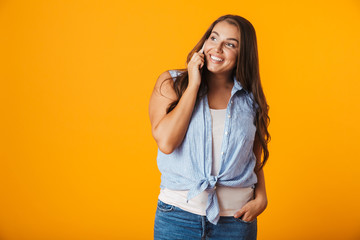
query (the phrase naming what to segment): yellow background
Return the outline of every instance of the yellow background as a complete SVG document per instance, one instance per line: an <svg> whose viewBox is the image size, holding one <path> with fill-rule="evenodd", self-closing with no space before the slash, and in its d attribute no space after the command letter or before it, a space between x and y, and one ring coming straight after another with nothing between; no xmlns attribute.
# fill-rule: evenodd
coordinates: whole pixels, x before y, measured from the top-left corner
<svg viewBox="0 0 360 240"><path fill-rule="evenodd" d="M351 240L360 239L359 123L360 77L360 1L199 1L189 0L176 2L162 1L13 1L1 0L0 5L0 96L1 104L0 137L0 240L152 239L154 216L161 177L156 164L156 144L152 137L148 113L148 101L156 79L165 70L184 67L188 52L193 48L212 21L224 14L237 14L246 18L254 25L257 33L262 84L269 104L271 121L269 129L273 140L269 143L270 157L264 169L269 203L268 207L258 218L258 240L334 239Z"/></svg>

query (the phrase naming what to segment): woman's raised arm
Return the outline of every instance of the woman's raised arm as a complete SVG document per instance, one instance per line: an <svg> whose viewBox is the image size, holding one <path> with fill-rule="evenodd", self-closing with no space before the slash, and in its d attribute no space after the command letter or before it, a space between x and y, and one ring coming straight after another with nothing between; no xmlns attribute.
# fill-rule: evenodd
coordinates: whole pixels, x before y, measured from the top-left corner
<svg viewBox="0 0 360 240"><path fill-rule="evenodd" d="M174 83L168 71L166 71L159 76L150 99L149 109L149 113L152 130L152 134L159 148L163 153L168 154L172 153L182 142L187 130L193 110L195 103L199 86L195 85L189 85L183 94L177 105L170 113L166 114L166 110L170 103L177 99L177 97L173 87Z"/></svg>
<svg viewBox="0 0 360 240"><path fill-rule="evenodd" d="M150 99L149 109L149 113L152 129L152 134L159 148L163 153L168 154L172 153L181 143L187 131L190 120L196 100L201 81L201 75L200 70L204 65L204 44L202 48L199 52L195 52L192 57L187 66L188 72L188 85L175 108L167 115L166 110L170 103L177 99L177 96L174 90L174 83L169 72L167 71L163 73L159 76Z"/></svg>

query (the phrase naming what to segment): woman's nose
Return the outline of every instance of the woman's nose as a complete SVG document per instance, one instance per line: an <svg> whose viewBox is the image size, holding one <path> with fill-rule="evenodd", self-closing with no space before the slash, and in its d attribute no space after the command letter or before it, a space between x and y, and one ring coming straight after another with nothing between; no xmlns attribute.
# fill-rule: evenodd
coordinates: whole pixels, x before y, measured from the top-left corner
<svg viewBox="0 0 360 240"><path fill-rule="evenodd" d="M222 43L217 43L219 44L216 44L214 48L217 52L221 52L222 50Z"/></svg>

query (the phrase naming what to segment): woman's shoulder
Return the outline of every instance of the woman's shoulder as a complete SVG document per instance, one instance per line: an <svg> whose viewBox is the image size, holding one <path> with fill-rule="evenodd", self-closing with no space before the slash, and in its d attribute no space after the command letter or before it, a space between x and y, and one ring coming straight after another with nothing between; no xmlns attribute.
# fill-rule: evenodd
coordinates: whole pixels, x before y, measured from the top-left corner
<svg viewBox="0 0 360 240"><path fill-rule="evenodd" d="M161 82L165 81L164 80L172 78L172 76L169 70L162 72L158 77L158 81Z"/></svg>
<svg viewBox="0 0 360 240"><path fill-rule="evenodd" d="M166 99L176 99L176 94L174 90L174 82L172 79L172 77L169 71L168 70L163 72L158 76L158 79L157 79L153 90L154 96L166 96Z"/></svg>
<svg viewBox="0 0 360 240"><path fill-rule="evenodd" d="M169 79L173 79L175 82L176 77L180 75L181 71L177 69L170 69L172 70L167 70L161 73L158 78L158 82L162 82Z"/></svg>

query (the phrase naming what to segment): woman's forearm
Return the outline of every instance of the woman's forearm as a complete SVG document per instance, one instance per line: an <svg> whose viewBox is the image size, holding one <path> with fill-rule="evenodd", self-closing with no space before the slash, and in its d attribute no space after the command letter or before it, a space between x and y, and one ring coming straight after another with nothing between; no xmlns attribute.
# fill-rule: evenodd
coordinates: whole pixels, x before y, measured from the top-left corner
<svg viewBox="0 0 360 240"><path fill-rule="evenodd" d="M253 150L256 157L256 163L255 172L257 176L257 182L255 186L255 199L260 200L264 206L265 208L267 204L267 199L265 183L264 171L262 167L260 171L259 169L261 164L261 158L262 150L260 142L258 137L256 134L254 141L254 143Z"/></svg>
<svg viewBox="0 0 360 240"><path fill-rule="evenodd" d="M255 188L255 199L260 199L267 203L267 197L266 192L265 181L264 172L262 168L261 170L257 172L257 177L258 181Z"/></svg>

